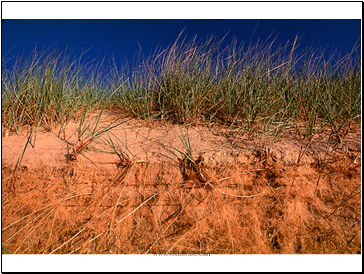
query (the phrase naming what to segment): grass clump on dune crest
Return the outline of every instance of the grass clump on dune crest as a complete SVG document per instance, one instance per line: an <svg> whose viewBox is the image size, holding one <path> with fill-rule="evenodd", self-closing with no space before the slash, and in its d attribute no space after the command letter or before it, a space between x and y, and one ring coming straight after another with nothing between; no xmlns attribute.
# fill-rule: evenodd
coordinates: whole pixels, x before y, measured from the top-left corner
<svg viewBox="0 0 364 274"><path fill-rule="evenodd" d="M91 62L85 63L82 59L82 55L77 59L71 59L71 53L67 53L67 49L63 52L55 48L41 51L34 50L29 57L20 56L11 64L12 59L3 58L2 63L2 118L3 126L8 131L13 128L18 134L20 126L25 125L29 125L38 129L40 125L48 129L58 124L64 126L74 117L82 116L83 110L92 109L100 109L108 103L107 99L111 94L105 93L103 75L103 63L94 65Z"/></svg>
<svg viewBox="0 0 364 274"><path fill-rule="evenodd" d="M217 122L240 127L250 134L259 133L263 142L271 137L275 140L287 130L296 130L302 138L309 140L317 133L327 128L340 140L346 129L354 120L361 119L361 73L360 69L361 58L357 52L358 47L354 47L351 53L343 57L334 52L327 60L323 50L308 49L298 52L299 42L298 35L292 43L277 46L274 40L250 44L246 47L234 38L228 47L222 48L223 39L217 43L214 36L209 37L203 44L194 36L188 43L181 33L173 44L162 50L157 48L152 56L145 58L140 51L132 66L128 63L122 64L123 68L119 70L114 57L108 62L95 63L82 60L84 53L77 59L71 59L71 54L56 49L41 51L34 50L29 58L19 57L9 66L10 60L3 58L2 65L2 122L6 134L11 130L19 131L20 126L28 124L37 130L40 126L49 127L59 124L65 127L70 119L81 116L85 109L117 109L142 119L162 119L181 124L199 121L208 123Z"/></svg>

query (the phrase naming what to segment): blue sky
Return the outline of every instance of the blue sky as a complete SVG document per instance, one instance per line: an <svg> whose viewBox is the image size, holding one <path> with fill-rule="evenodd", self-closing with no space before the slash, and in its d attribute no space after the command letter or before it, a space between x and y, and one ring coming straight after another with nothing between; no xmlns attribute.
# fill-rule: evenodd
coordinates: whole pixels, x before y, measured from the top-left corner
<svg viewBox="0 0 364 274"><path fill-rule="evenodd" d="M350 52L355 44L361 36L361 22L356 13L352 14L355 10L352 5L341 3L208 3L74 3L26 3L2 3L2 20L2 56L17 56L23 52L27 57L35 47L39 49L66 44L73 49L76 58L84 51L91 48L84 57L100 61L104 58L109 58L113 55L118 63L126 57L130 62L141 46L144 55L148 56L157 46L165 47L173 43L181 31L185 28L183 35L187 35L187 41L195 35L202 42L213 33L218 41L228 33L223 47L230 44L234 35L237 39L238 43L243 42L248 45L251 39L255 42L259 39L264 42L272 33L270 40L277 38L275 43L285 45L289 40L292 44L297 34L300 38L298 52L311 45L316 48L327 47L326 53L327 57L331 50L336 50L344 55ZM325 13L321 12L326 7Z"/></svg>
<svg viewBox="0 0 364 274"><path fill-rule="evenodd" d="M248 44L252 38L254 43L258 39L265 41L272 34L270 40L277 36L276 43L284 45L289 41L293 42L297 34L301 38L299 43L301 50L310 45L316 48L327 47L327 55L332 49L336 49L344 55L351 51L361 34L361 21L356 19L326 19L322 20L314 19L264 19L260 20L254 19L226 19L222 20L206 19L192 19L188 20L178 19L126 19L104 19L100 20L94 19L88 20L82 19L74 20L50 19L46 20L32 19L7 19L2 22L2 55L15 56L23 52L27 56L36 47L40 49L52 46L60 46L65 43L74 50L74 55L80 55L82 51L91 48L87 55L91 58L97 57L99 61L104 57L108 58L114 55L117 60L127 57L129 61L139 49L138 43L141 47L144 55L148 56L158 45L163 48L173 43L180 32L184 29L183 36L187 34L187 41L197 34L197 40L205 41L208 35L214 34L219 41L228 33L225 39L225 45L230 44L233 37Z"/></svg>

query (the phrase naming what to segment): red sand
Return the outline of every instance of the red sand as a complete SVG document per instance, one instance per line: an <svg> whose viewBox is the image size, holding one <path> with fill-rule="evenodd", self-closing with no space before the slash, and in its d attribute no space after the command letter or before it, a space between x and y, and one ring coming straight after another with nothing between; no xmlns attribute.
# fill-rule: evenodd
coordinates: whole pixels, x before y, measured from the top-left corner
<svg viewBox="0 0 364 274"><path fill-rule="evenodd" d="M297 166L298 157L308 141L300 141L295 133L283 135L268 152L259 145L259 136L250 138L240 130L223 127L190 126L189 135L194 159L200 171L196 172L191 163L173 148L187 153L180 139L181 133L179 126L154 122L149 124L133 119L111 131L124 143L126 138L129 151L122 147L129 156L121 161L117 155L100 151L111 151L111 147L104 142L106 135L90 143L90 147L80 152L74 161L73 145L77 144L76 123L68 125L65 133L68 143L63 140L63 133L59 134L59 128L46 132L39 131L24 155L20 169L13 169L22 154L29 134L25 128L19 136L14 133L2 138L2 245L11 253L41 254L46 253L125 253L130 254L159 253L264 254L281 253L288 254L299 253L314 254L361 253L361 130L358 125L353 125L341 142L333 142L326 156L326 167L321 169L328 142L328 136L325 132L315 137ZM115 115L108 114L102 117L102 126L115 119Z"/></svg>

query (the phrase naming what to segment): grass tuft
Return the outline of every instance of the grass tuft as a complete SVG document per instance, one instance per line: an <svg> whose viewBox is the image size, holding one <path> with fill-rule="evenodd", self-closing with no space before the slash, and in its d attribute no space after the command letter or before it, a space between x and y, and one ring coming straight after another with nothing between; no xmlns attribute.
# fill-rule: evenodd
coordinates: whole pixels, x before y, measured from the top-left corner
<svg viewBox="0 0 364 274"><path fill-rule="evenodd" d="M29 57L19 56L14 60L6 56L2 58L2 123L5 136L12 132L20 133L22 126L29 125L35 130L34 137L41 126L48 130L61 124L60 136L71 119L84 119L86 113L103 109L118 110L141 119L158 120L166 120L179 124L185 124L193 122L212 123L221 123L238 127L252 135L258 133L264 146L271 146L286 132L294 129L301 138L309 141L317 134L328 128L340 143L350 124L361 120L361 57L358 51L360 45L355 45L350 53L344 56L334 51L326 58L325 49L312 48L300 49L300 37L296 37L293 42L278 46L273 38L246 45L233 38L230 45L223 47L224 38L219 41L212 35L204 41L198 41L196 35L188 42L181 32L174 43L163 49L157 48L154 53L147 57L140 51L131 64L126 60L119 68L113 56L107 63L104 59L99 63L84 58L87 51L82 53L79 58L72 58L72 52L55 48L40 50L35 49Z"/></svg>

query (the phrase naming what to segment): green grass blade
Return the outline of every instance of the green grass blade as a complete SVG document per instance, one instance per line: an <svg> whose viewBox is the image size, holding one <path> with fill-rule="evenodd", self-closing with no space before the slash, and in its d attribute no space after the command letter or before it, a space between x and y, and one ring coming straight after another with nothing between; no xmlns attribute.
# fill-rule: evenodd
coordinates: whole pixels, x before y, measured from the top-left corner
<svg viewBox="0 0 364 274"><path fill-rule="evenodd" d="M2 245L2 250L9 254L11 254L10 251L9 251L3 246Z"/></svg>

